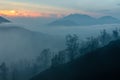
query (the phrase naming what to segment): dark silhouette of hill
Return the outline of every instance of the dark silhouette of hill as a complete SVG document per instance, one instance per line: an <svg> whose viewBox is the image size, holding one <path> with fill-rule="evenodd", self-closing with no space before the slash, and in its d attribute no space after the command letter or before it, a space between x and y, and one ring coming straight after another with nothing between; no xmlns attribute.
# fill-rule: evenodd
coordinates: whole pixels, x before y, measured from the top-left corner
<svg viewBox="0 0 120 80"><path fill-rule="evenodd" d="M97 19L87 15L79 14L71 14L69 15L64 17L53 22L47 25L54 26L80 26L93 25L108 24L120 23L120 20L111 16L104 16L100 18Z"/></svg>
<svg viewBox="0 0 120 80"><path fill-rule="evenodd" d="M6 23L10 22L10 21L0 16L0 23Z"/></svg>
<svg viewBox="0 0 120 80"><path fill-rule="evenodd" d="M116 80L120 80L120 40L115 40L117 41L114 41L110 43L106 46L98 49L92 52L86 54L80 57L72 62L66 64L60 65L56 67L52 67L49 69L39 74L31 79L32 80L110 80L108 79Z"/></svg>

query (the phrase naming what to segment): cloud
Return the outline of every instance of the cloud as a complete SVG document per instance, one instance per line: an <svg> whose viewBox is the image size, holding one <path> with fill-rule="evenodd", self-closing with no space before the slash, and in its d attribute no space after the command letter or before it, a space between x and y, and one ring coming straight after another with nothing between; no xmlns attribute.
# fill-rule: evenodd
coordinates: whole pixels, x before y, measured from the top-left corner
<svg viewBox="0 0 120 80"><path fill-rule="evenodd" d="M1 5L0 10L1 12L0 13L1 15L15 17L15 16L22 17L22 16L25 17L43 17L41 16L45 17L49 17L54 15L58 17L65 15L67 15L71 13L86 13L85 11L72 9L73 8L68 8L57 6L48 5L46 4L47 5L43 4L27 3L27 2L22 3L24 2L20 2L14 1L16 2L12 1L1 1L0 4Z"/></svg>
<svg viewBox="0 0 120 80"><path fill-rule="evenodd" d="M24 10L0 10L0 14L1 16L14 17L49 17L51 15L48 14L36 12Z"/></svg>

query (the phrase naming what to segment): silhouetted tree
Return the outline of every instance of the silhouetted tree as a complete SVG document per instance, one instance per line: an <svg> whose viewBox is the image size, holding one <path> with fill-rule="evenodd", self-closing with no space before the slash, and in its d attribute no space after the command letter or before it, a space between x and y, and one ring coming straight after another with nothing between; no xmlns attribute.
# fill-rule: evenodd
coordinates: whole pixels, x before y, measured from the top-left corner
<svg viewBox="0 0 120 80"><path fill-rule="evenodd" d="M69 54L70 61L74 60L74 59L76 55L77 53L78 55L79 45L79 40L78 36L74 34L75 35L70 35L66 36L66 46L67 46L66 50L68 51L68 56Z"/></svg>
<svg viewBox="0 0 120 80"><path fill-rule="evenodd" d="M99 39L98 38L90 37L88 38L87 39L87 40L83 42L81 42L80 52L81 54L93 51L94 50L99 47Z"/></svg>
<svg viewBox="0 0 120 80"><path fill-rule="evenodd" d="M2 80L7 80L8 74L8 69L5 62L3 62L0 67Z"/></svg>
<svg viewBox="0 0 120 80"><path fill-rule="evenodd" d="M37 64L40 70L41 68L41 70L47 68L51 65L51 57L52 53L50 49L46 49L42 50L40 54L37 58Z"/></svg>
<svg viewBox="0 0 120 80"><path fill-rule="evenodd" d="M88 45L88 50L89 52L94 50L99 47L99 42L97 38L91 37L89 38L88 39L88 43L87 41Z"/></svg>
<svg viewBox="0 0 120 80"><path fill-rule="evenodd" d="M67 51L66 50L62 50L61 52L60 50L58 54L59 58L59 64L63 64L67 62L67 60L66 60L68 56L67 55Z"/></svg>
<svg viewBox="0 0 120 80"><path fill-rule="evenodd" d="M35 62L32 67L32 75L34 75L38 73L39 71L39 67Z"/></svg>
<svg viewBox="0 0 120 80"><path fill-rule="evenodd" d="M18 69L14 66L11 73L12 75L12 80L18 80Z"/></svg>
<svg viewBox="0 0 120 80"><path fill-rule="evenodd" d="M52 66L58 66L58 65L66 63L68 61L66 60L67 58L66 54L67 56L66 51L67 50L62 50L64 51L59 51L59 53L55 55L52 59Z"/></svg>
<svg viewBox="0 0 120 80"><path fill-rule="evenodd" d="M52 63L52 67L58 66L60 62L59 55L56 54L52 59L51 61Z"/></svg>
<svg viewBox="0 0 120 80"><path fill-rule="evenodd" d="M113 31L113 37L114 39L118 39L119 37L119 33L118 29L114 30Z"/></svg>
<svg viewBox="0 0 120 80"><path fill-rule="evenodd" d="M101 46L105 46L107 44L111 41L111 37L109 33L108 34L106 30L102 30L104 31L101 31L101 35L99 37L101 45Z"/></svg>

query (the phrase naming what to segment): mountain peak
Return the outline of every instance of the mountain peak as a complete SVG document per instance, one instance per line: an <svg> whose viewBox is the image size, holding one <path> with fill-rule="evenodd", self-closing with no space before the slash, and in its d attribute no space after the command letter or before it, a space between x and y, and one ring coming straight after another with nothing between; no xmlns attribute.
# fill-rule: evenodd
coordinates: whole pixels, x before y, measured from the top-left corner
<svg viewBox="0 0 120 80"><path fill-rule="evenodd" d="M93 18L91 16L84 14L71 14L63 18L74 19L80 19L85 18L83 19L87 18L85 19L89 18Z"/></svg>
<svg viewBox="0 0 120 80"><path fill-rule="evenodd" d="M51 23L50 22L50 26L85 26L94 25L109 24L120 23L120 20L111 16L104 16L98 19L97 19L85 14L71 14L69 15L68 15Z"/></svg>
<svg viewBox="0 0 120 80"><path fill-rule="evenodd" d="M104 16L98 19L100 24L109 24L120 23L120 20L111 16Z"/></svg>
<svg viewBox="0 0 120 80"><path fill-rule="evenodd" d="M79 15L79 17L83 16L87 16L89 15L83 14L70 14L69 16L68 14L68 18L70 16L78 17ZM90 17L91 16L89 16L89 17Z"/></svg>
<svg viewBox="0 0 120 80"><path fill-rule="evenodd" d="M93 24L96 19L88 15L82 14L71 14L67 16L66 16L51 23L49 24L52 26L72 26L85 25L91 25L92 22ZM66 24L66 23L70 23L71 24Z"/></svg>
<svg viewBox="0 0 120 80"><path fill-rule="evenodd" d="M99 19L113 19L111 20L115 19L113 20L118 20L118 19L111 16L104 16Z"/></svg>

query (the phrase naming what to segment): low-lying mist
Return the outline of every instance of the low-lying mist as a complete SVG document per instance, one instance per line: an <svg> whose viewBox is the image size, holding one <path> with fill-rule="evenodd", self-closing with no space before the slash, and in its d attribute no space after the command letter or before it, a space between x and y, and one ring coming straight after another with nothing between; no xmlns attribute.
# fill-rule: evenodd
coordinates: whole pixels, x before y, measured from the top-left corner
<svg viewBox="0 0 120 80"><path fill-rule="evenodd" d="M56 36L51 36L53 35L46 34L39 32L32 31L24 28L23 27L19 27L11 24L7 24L3 25L4 24L0 25L0 56L3 56L1 57L0 58L0 62L4 62L2 61L9 62L15 62L22 59L32 59L36 56L40 54L41 50L48 48L56 50L61 49L63 46L64 48L64 42L63 44L64 40L63 39L58 37L57 39Z"/></svg>
<svg viewBox="0 0 120 80"><path fill-rule="evenodd" d="M6 24L0 24L0 54L1 52L0 56L4 56L1 59L1 61L5 60L7 61L11 61L12 59L15 61L14 59L17 59L21 58L22 59L27 59L32 58L41 52L41 50L48 48L52 49L54 51L58 51L62 49L64 49L65 45L65 36L69 34L77 34L80 38L80 40L82 40L88 37L94 36L98 36L99 35L101 31L105 29L106 31L110 33L113 30L120 27L120 24L103 25L85 26L81 26L77 27L75 26L71 27L61 26L52 27L46 26L31 26L24 24L5 23ZM13 59L12 57L14 57L15 58ZM17 56L19 57L16 57Z"/></svg>
<svg viewBox="0 0 120 80"><path fill-rule="evenodd" d="M39 68L41 65L41 69L37 70L39 72L49 67L50 67L51 61L50 59L56 54L60 51L65 49L66 47L65 41L68 34L74 34L78 35L80 41L82 41L87 38L92 36L94 37L99 36L101 31L105 30L104 29L109 33L116 29L119 30L120 26L120 24L103 25L85 26L70 26L72 27L60 26L52 27L43 25L41 26L36 26L24 24L20 24L8 23L6 24L0 24L0 63L2 64L3 62L7 64L9 69L9 76L10 78L12 74L11 74L14 69L17 69L19 74L19 80L24 79L26 80L27 79L34 75L35 75L36 72L33 72L38 68L36 68L39 64ZM40 59L40 62L36 64L36 59ZM49 55L46 53L50 53ZM41 54L44 53L46 54Z"/></svg>

